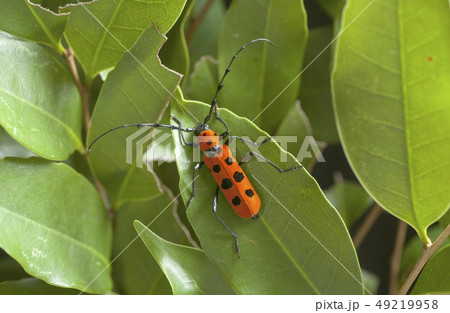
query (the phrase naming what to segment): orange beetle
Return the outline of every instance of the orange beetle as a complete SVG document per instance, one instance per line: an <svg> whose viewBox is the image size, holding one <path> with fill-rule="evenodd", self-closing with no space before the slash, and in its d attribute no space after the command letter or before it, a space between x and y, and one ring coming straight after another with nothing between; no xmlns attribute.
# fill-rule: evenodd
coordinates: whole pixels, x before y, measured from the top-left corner
<svg viewBox="0 0 450 313"><path fill-rule="evenodd" d="M203 161L197 163L193 170L192 189L192 194L186 206L188 208L195 196L195 174L202 166L206 164L214 178L218 186L213 201L213 212L217 218L235 238L236 250L240 259L240 253L237 234L233 232L230 228L217 214L217 202L219 189L221 189L224 195L236 213L239 217L257 219L261 205L261 201L240 165L243 161L238 163L233 156L228 145L232 140L237 139L241 140L256 146L266 143L271 139L267 138L260 143L256 143L244 138L237 136L228 136L229 129L225 121L218 115L217 104L217 95L222 88L224 79L229 72L232 64L239 53L249 45L258 41L265 41L271 43L268 39L260 38L251 41L239 49L231 60L219 84L210 108L209 114L205 118L203 123L199 123L193 128L184 128L180 120L175 117L171 118L178 123L178 126L155 123L150 123L128 124L116 127L109 130L97 137L89 146L88 151L89 152L94 143L102 137L110 132L126 127L141 127L145 126L160 127L179 130L181 139L186 146L193 147L199 147L204 153ZM207 124L214 112L216 119L220 121L225 127L226 131L219 136L212 130L211 130ZM243 160L247 160L255 155L271 165L281 173L297 169L303 166L297 166L284 170L279 167L263 156L253 151L244 156ZM187 142L184 137L183 132L193 132L197 137L197 142ZM220 138L228 138L224 144L220 144Z"/></svg>
<svg viewBox="0 0 450 313"><path fill-rule="evenodd" d="M201 133L198 138L201 151L209 151L213 143L208 145L201 142L202 136L207 136L205 138L217 139L215 152L209 154L205 153L203 161L209 169L224 195L236 213L239 217L256 219L261 205L260 199L244 172L233 157L228 145L218 145L218 136L212 130L208 130Z"/></svg>

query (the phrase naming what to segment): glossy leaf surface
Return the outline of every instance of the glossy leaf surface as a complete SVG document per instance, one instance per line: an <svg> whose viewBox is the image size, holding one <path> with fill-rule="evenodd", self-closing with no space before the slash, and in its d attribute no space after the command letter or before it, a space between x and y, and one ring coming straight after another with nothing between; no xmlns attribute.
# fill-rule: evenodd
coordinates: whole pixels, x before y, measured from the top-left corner
<svg viewBox="0 0 450 313"><path fill-rule="evenodd" d="M160 265L162 269L171 283L174 294L233 294L233 292L217 268L206 256L203 251L186 246L174 244L163 239L154 233L139 221L135 221L134 225L137 232L149 250Z"/></svg>
<svg viewBox="0 0 450 313"><path fill-rule="evenodd" d="M235 292L245 294L311 294L362 293L361 275L357 259L348 233L340 217L323 195L314 179L303 169L281 174L268 164L253 159L241 166L251 181L263 204L260 212L261 218L254 220L241 218L236 215L221 193L219 197L217 213L240 238L241 259L237 258L234 239L212 213L212 201L216 185L207 168L201 169L195 182L196 195L188 211L188 218L196 233L206 254L220 269ZM191 194L191 186L193 166L200 160L200 154L187 147L182 147L178 136L174 136L176 143L175 153L181 178L180 187L184 201L188 200ZM193 125L197 122L190 114L198 120L202 120L209 110L209 106L197 102L183 101L181 94L177 93L172 104L172 114L182 120L186 126ZM220 116L228 123L232 135L248 136L251 140L259 141L268 136L248 120L237 116L225 109L220 109ZM259 150L264 156L284 169L299 165L292 156L282 152L274 142L261 146ZM238 162L249 149L238 141L236 158ZM209 124L219 134L224 128L216 121ZM192 140L189 134L187 140Z"/></svg>
<svg viewBox="0 0 450 313"><path fill-rule="evenodd" d="M429 242L426 228L441 217L448 208L450 197L450 149L444 148L449 145L450 123L450 92L450 63L447 58L450 47L450 20L448 16L448 3L444 1L430 1L425 7L422 1L394 1L382 0L371 2L350 0L345 7L342 19L344 27L354 21L337 41L333 82L335 109L341 139L348 159L359 180L372 197L384 208L416 229L423 242ZM355 19L365 8L365 12Z"/></svg>
<svg viewBox="0 0 450 313"><path fill-rule="evenodd" d="M162 34L166 34L176 21L183 10L186 0L130 0L126 1L118 0L110 0L108 1L99 1L89 4L77 6L71 9L71 15L65 31L65 36L87 74L89 80L96 76L100 71L115 66L124 52L131 48L142 32L154 23Z"/></svg>
<svg viewBox="0 0 450 313"><path fill-rule="evenodd" d="M159 121L167 105L172 93L180 81L180 75L162 66L158 58L157 54L165 39L153 27L144 32L134 47L130 50L130 54L125 54L115 69L108 75L100 94L92 118L87 142L91 143L96 137L110 129L125 124L152 122ZM141 159L146 147L152 140L152 135L150 129L133 127L116 131L102 138L93 146L90 158L94 173L100 179L111 196L113 204L116 209L123 203L129 201L140 201L149 199L161 193L155 187L157 183L152 174L146 170L146 166ZM169 136L165 139L170 142L170 133L165 129L154 131L159 134Z"/></svg>
<svg viewBox="0 0 450 313"><path fill-rule="evenodd" d="M85 178L66 165L48 162L38 158L21 159L16 158L0 159L0 247L20 263L27 273L54 285L79 289L91 293L105 293L113 288L109 270L102 271L108 266L111 243L111 225L97 191ZM69 184L72 188L66 188Z"/></svg>
<svg viewBox="0 0 450 313"><path fill-rule="evenodd" d="M0 124L14 139L36 154L52 160L64 160L76 149L83 151L83 145L80 138L81 134L81 106L79 94L74 82L62 59L38 44L24 41L0 32L0 66L2 70L0 74Z"/></svg>
<svg viewBox="0 0 450 313"><path fill-rule="evenodd" d="M60 43L68 17L67 15L58 15L31 4L26 0L18 0L14 1L4 0L0 0L0 7L2 8L0 11L0 29L15 36L29 40L47 44L54 48L57 52L62 52L63 49Z"/></svg>

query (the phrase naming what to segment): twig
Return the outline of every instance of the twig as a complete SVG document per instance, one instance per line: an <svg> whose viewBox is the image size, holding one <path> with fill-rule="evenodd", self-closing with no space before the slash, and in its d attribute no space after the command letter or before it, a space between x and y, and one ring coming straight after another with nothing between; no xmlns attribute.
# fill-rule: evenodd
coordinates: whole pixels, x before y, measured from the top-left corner
<svg viewBox="0 0 450 313"><path fill-rule="evenodd" d="M399 219L398 224L396 239L392 256L390 262L390 267L389 290L390 294L397 294L398 290L399 277L400 265L402 255L408 227L406 223Z"/></svg>
<svg viewBox="0 0 450 313"><path fill-rule="evenodd" d="M69 66L70 70L75 82L78 89L81 97L83 114L84 121L86 134L87 134L89 128L90 122L89 98L89 88L82 85L76 66L73 50L70 47L65 51L64 56L66 61Z"/></svg>
<svg viewBox="0 0 450 313"><path fill-rule="evenodd" d="M410 273L406 279L402 287L400 288L399 295L406 295L406 294L422 270L425 265L431 257L441 245L447 238L450 234L450 225L448 225L441 235L436 239L434 243L430 244L424 244L422 254Z"/></svg>
<svg viewBox="0 0 450 313"><path fill-rule="evenodd" d="M186 43L189 43L191 39L195 33L201 23L212 5L214 2L214 0L208 0L208 1L204 6L198 16L191 18L189 27L186 34Z"/></svg>
<svg viewBox="0 0 450 313"><path fill-rule="evenodd" d="M382 207L377 203L375 203L359 228L356 232L353 238L353 243L356 250L358 249L361 244L379 216L383 211Z"/></svg>
<svg viewBox="0 0 450 313"><path fill-rule="evenodd" d="M83 86L80 79L76 65L73 50L69 47L63 54L68 65L70 69L71 73L81 97L82 105L83 117L85 129L85 133L87 134L89 129L90 121L89 98L90 91L88 87ZM101 197L105 208L109 208L109 203L104 188L93 174L94 182L95 186ZM84 157L88 163L88 156L85 150ZM111 219L113 212L109 209L108 209Z"/></svg>

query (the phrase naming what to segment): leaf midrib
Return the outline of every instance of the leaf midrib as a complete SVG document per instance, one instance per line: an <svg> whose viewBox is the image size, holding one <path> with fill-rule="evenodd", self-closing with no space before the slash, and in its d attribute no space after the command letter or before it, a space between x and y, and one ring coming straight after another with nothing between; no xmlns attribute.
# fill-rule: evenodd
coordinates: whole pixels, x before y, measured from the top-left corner
<svg viewBox="0 0 450 313"><path fill-rule="evenodd" d="M55 49L55 50L59 51L59 41L58 41L54 38L49 30L43 22L42 20L37 14L34 10L34 8L27 2L29 1L25 1L26 4L28 8L34 17L41 27L41 29L42 29L49 40L51 44Z"/></svg>
<svg viewBox="0 0 450 313"><path fill-rule="evenodd" d="M418 228L417 231L422 240L429 241L425 230L419 221L416 213L414 197L415 192L414 185L415 185L412 181L413 177L412 168L412 147L408 119L409 116L408 111L408 102L406 70L406 56L403 23L403 0L398 0L398 24L399 46L400 67L402 92L401 99L402 97L405 138L406 152L406 158L408 166L408 174L409 178L408 181L410 192L410 196L412 216Z"/></svg>
<svg viewBox="0 0 450 313"><path fill-rule="evenodd" d="M110 31L111 30L109 30L118 12L124 1L120 0L115 9L109 20L107 25L106 26L102 24L100 20L96 19L96 23L97 22L102 26L104 30L101 37L99 42L96 47L94 55L92 59L91 65L90 67L91 73L89 73L92 77L97 74L94 71L95 63L96 65L97 61L100 51L103 46L106 39L106 37L107 33L114 37ZM88 11L84 6L85 5L82 5L84 9ZM118 43L123 46L120 42Z"/></svg>
<svg viewBox="0 0 450 313"><path fill-rule="evenodd" d="M28 223L34 224L40 227L58 235L70 241L72 241L79 246L84 249L92 253L96 256L107 266L109 263L105 256L104 256L99 252L92 247L72 237L46 225L40 223L36 221L25 216L19 214L13 211L7 209L1 206L0 205L0 209L7 213L8 215L8 213L25 221Z"/></svg>
<svg viewBox="0 0 450 313"><path fill-rule="evenodd" d="M308 283L315 292L319 295L321 294L314 283L313 283L303 270L302 268L291 254L287 248L283 243L281 240L275 233L270 226L265 220L263 216L260 216L260 218L264 224L264 225L269 232L275 240L278 243L282 250L295 267L300 273ZM273 195L273 191L276 187L280 180L277 180L271 192ZM282 206L285 206L276 198L275 199L278 203L279 201Z"/></svg>

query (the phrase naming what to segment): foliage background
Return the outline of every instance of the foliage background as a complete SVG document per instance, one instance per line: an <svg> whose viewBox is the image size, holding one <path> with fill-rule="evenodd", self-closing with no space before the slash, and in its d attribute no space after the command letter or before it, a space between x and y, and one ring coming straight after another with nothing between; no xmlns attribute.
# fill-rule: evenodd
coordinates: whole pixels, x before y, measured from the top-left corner
<svg viewBox="0 0 450 313"><path fill-rule="evenodd" d="M102 0L81 5L75 0L48 1L0 1L0 245L0 294L108 294L380 294L406 292L417 294L450 292L448 231L449 215L450 144L450 92L450 21L447 1L363 1L290 0L232 1L212 0L132 1ZM169 113L179 117L188 127L205 117L210 102L233 53L250 39L267 37L275 43L274 47L256 42L238 56L218 98L221 115L228 123L233 135L258 136L299 136L299 142L288 144L288 154L272 141L259 150L272 161L285 154L287 162L275 162L285 169L301 162L306 168L283 176L265 164L253 160L243 166L263 202L261 219L249 222L236 216L223 197L219 198L219 215L239 234L242 258L236 259L233 239L210 212L215 185L205 170L196 181L197 196L186 215L184 203L189 199L193 165L191 151L181 146L178 135L167 137L168 131L140 133L145 148L152 138L170 152L168 162L160 165L137 150L132 165L126 163L126 138L137 130L128 127L99 140L88 157L85 148L102 132L125 123L156 122L170 123ZM327 161L297 157L305 136L313 136ZM237 145L238 160L249 148ZM151 166L152 173L139 167ZM222 127L213 120L212 127Z"/></svg>

